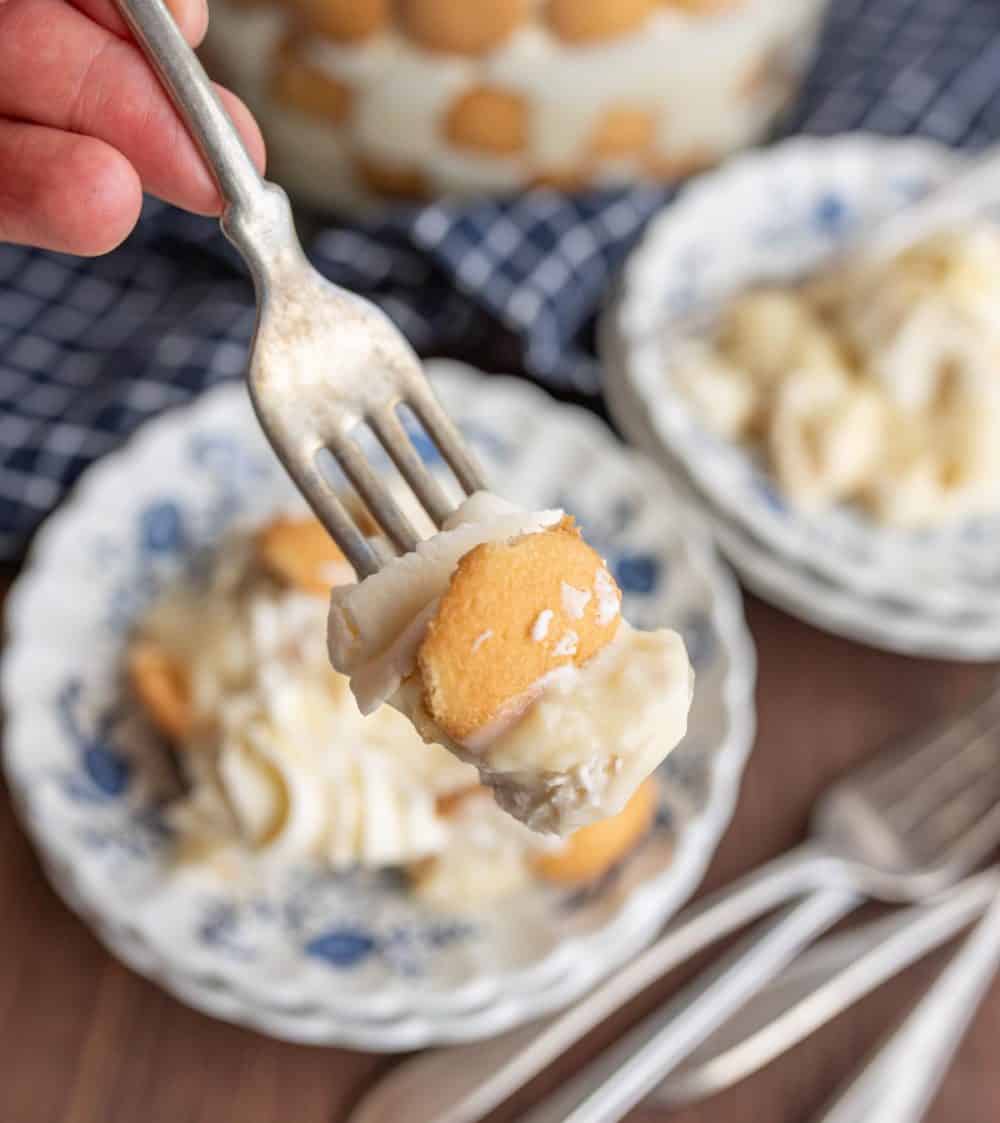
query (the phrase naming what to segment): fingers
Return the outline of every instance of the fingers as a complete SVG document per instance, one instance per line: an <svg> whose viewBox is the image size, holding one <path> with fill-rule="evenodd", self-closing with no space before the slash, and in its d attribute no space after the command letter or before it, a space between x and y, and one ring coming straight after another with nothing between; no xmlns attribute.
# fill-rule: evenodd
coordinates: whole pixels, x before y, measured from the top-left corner
<svg viewBox="0 0 1000 1123"><path fill-rule="evenodd" d="M194 47L202 42L208 26L208 9L206 0L165 0L186 40ZM74 6L111 32L120 37L130 37L130 33L124 20L120 14L115 0L69 0Z"/></svg>
<svg viewBox="0 0 1000 1123"><path fill-rule="evenodd" d="M0 177L0 241L20 243L87 256L105 253L119 244L135 226L142 204L142 189L136 172L121 154L101 140L66 133L51 128L0 119L0 168L14 168L15 174Z"/></svg>
<svg viewBox="0 0 1000 1123"><path fill-rule="evenodd" d="M60 0L7 0L0 8L0 115L102 139L132 162L146 190L187 209L204 214L218 214L221 204L216 188L193 143L152 70L133 44L122 40ZM219 91L224 104L230 112L257 166L263 168L265 150L258 128L242 103L228 92Z"/></svg>

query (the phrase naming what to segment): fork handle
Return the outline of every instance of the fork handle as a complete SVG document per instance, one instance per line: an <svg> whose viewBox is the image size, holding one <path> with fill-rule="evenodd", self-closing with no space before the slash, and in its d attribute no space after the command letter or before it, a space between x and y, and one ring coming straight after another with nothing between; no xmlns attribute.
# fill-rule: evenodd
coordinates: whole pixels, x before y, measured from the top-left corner
<svg viewBox="0 0 1000 1123"><path fill-rule="evenodd" d="M260 176L230 116L226 112L196 55L184 39L163 0L116 0L117 6L194 139L218 185L223 198L222 230L248 263L256 281L274 257L273 250L288 247L298 249L289 202L283 190Z"/></svg>
<svg viewBox="0 0 1000 1123"><path fill-rule="evenodd" d="M932 1102L977 1009L990 986L1000 963L1000 900L999 896L904 1023L816 1123L919 1123Z"/></svg>
<svg viewBox="0 0 1000 1123"><path fill-rule="evenodd" d="M750 1076L789 1050L884 983L955 936L980 918L1000 892L1000 871L994 870L971 878L929 902L894 911L891 915L820 942L753 998L662 1083L653 1098L674 1107L716 1094Z"/></svg>
<svg viewBox="0 0 1000 1123"><path fill-rule="evenodd" d="M523 1119L521 1123L617 1123L662 1081L665 1076L756 992L785 968L812 941L862 902L859 893L845 884L818 889L759 926L716 966L697 977L662 1009L653 1013Z"/></svg>
<svg viewBox="0 0 1000 1123"><path fill-rule="evenodd" d="M368 1094L351 1118L351 1123L391 1123L403 1117L410 1123L477 1123L626 1002L681 963L730 934L831 879L828 856L817 844L808 842L683 910L655 942L572 1006L554 1016L488 1040L422 1054L394 1069Z"/></svg>

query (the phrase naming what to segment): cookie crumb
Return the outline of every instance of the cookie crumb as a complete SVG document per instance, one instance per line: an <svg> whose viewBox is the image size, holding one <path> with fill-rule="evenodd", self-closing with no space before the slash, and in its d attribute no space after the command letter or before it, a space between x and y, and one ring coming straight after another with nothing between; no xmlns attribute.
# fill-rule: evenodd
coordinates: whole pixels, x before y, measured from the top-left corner
<svg viewBox="0 0 1000 1123"><path fill-rule="evenodd" d="M599 625L604 626L610 623L620 612L620 593L607 568L601 567L595 575L594 588L597 598L597 620Z"/></svg>
<svg viewBox="0 0 1000 1123"><path fill-rule="evenodd" d="M472 654L475 654L494 634L492 629L488 629L477 637L473 643L471 650Z"/></svg>
<svg viewBox="0 0 1000 1123"><path fill-rule="evenodd" d="M580 589L566 582L562 582L561 589L561 596L563 609L571 618L579 620L583 618L585 610L592 598L591 590Z"/></svg>

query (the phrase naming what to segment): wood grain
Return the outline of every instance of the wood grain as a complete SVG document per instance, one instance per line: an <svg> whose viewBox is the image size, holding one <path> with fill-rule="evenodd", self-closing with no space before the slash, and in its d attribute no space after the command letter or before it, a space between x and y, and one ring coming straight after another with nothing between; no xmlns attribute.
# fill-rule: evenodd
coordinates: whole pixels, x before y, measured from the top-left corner
<svg viewBox="0 0 1000 1123"><path fill-rule="evenodd" d="M392 1061L352 1052L287 1045L217 1022L187 1009L110 958L87 929L51 892L4 794L0 804L0 931L0 1121L10 1123L339 1123L364 1090ZM972 699L996 669L914 660L876 652L823 635L753 600L747 609L760 654L759 735L736 817L707 878L705 889L718 886L794 844L803 834L814 797L830 780L892 736L913 730ZM804 1123L920 994L940 964L940 956L915 968L744 1085L696 1106L673 1112L647 1105L631 1118L652 1123ZM1000 1073L995 1044L1000 1038L1000 989L993 989L930 1116L931 1123L979 1123L1000 1118ZM532 1098L674 989L699 966L695 963L665 980L494 1117L498 1122L513 1119Z"/></svg>

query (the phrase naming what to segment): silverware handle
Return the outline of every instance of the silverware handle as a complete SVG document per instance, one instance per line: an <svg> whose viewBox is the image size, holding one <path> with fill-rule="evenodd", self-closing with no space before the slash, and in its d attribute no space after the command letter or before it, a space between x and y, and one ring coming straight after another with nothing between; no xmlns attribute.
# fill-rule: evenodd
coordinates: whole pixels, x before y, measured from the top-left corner
<svg viewBox="0 0 1000 1123"><path fill-rule="evenodd" d="M290 207L283 191L260 176L231 118L222 105L197 56L185 40L163 0L116 0L117 6L181 116L218 185L223 198L222 230L246 259L256 279L270 259L268 236L287 238L289 231L294 235Z"/></svg>
<svg viewBox="0 0 1000 1123"><path fill-rule="evenodd" d="M930 990L887 1043L871 1059L842 1095L823 1113L816 1123L920 1123L932 1102L975 1013L1000 966L1000 900L998 896Z"/></svg>
<svg viewBox="0 0 1000 1123"><path fill-rule="evenodd" d="M484 1117L630 999L690 957L783 904L812 890L825 879L830 858L814 844L806 844L696 903L677 916L661 936L631 962L598 985L589 995L559 1014L496 1038L421 1055L393 1070L363 1101L350 1123L386 1123L405 1116L407 1123L472 1123Z"/></svg>
<svg viewBox="0 0 1000 1123"><path fill-rule="evenodd" d="M801 901L782 910L776 919L765 922L717 965L694 980L661 1010L648 1017L531 1113L521 1123L616 1123L645 1097L678 1064L757 991L780 972L804 948L862 901L857 891L846 886L833 886L815 891Z"/></svg>
<svg viewBox="0 0 1000 1123"><path fill-rule="evenodd" d="M893 976L952 938L982 915L1000 890L1000 873L994 870L974 877L933 901L893 912L890 916L821 941L751 999L662 1083L655 1094L657 1101L674 1106L695 1101L740 1082L773 1061Z"/></svg>

